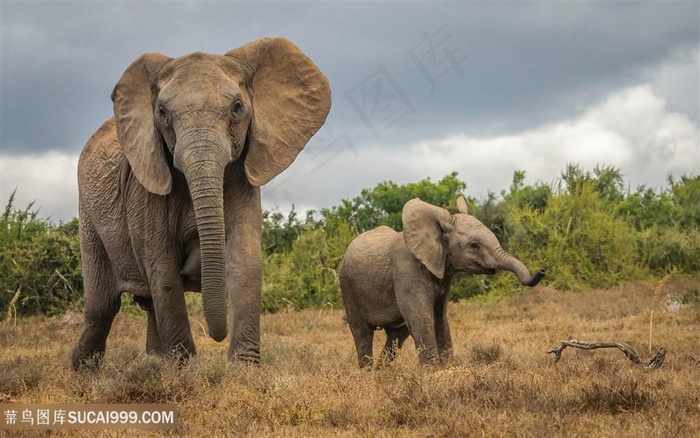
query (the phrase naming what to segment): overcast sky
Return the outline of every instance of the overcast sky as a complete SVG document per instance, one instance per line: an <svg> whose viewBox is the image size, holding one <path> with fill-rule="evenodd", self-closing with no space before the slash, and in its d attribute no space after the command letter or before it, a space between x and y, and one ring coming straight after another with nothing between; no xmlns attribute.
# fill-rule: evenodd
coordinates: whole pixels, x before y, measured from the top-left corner
<svg viewBox="0 0 700 438"><path fill-rule="evenodd" d="M667 175L700 174L700 2L665 3L455 3L247 3L192 1L177 3L155 2L16 2L3 0L0 4L1 60L0 202L4 205L14 188L19 208L35 200L41 215L59 221L77 216L76 162L83 144L112 113L111 90L127 66L143 52L160 52L173 58L195 51L222 53L263 36L284 36L300 47L330 79L334 102L326 124L287 171L263 188L263 207L287 212L293 203L298 210L333 206L384 180L406 183L429 177L436 180L455 170L467 184L467 194L480 198L508 187L515 170L526 170L526 183L552 183L568 163L579 163L590 171L597 163L621 167L632 190L639 184L664 188Z"/></svg>

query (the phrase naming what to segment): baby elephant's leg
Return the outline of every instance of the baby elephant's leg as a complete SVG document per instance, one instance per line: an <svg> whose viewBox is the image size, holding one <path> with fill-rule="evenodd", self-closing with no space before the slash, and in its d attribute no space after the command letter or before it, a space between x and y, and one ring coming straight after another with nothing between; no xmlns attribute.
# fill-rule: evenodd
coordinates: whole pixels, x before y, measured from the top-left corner
<svg viewBox="0 0 700 438"><path fill-rule="evenodd" d="M370 367L372 366L374 328L365 323L359 323L357 324L349 323L353 337L355 342L358 359L358 363L361 368Z"/></svg>
<svg viewBox="0 0 700 438"><path fill-rule="evenodd" d="M452 359L452 340L449 325L447 319L446 307L447 305L447 294L444 299L437 303L435 310L435 333L439 357L441 362L446 363Z"/></svg>
<svg viewBox="0 0 700 438"><path fill-rule="evenodd" d="M415 343L416 348L419 352L419 359L421 363L435 363L439 361L439 357L436 339L435 328L435 320L433 312L433 302L431 298L425 294L414 293L412 294L402 294L402 297L411 297L411 300L404 299L398 302L399 308L408 327L409 332Z"/></svg>

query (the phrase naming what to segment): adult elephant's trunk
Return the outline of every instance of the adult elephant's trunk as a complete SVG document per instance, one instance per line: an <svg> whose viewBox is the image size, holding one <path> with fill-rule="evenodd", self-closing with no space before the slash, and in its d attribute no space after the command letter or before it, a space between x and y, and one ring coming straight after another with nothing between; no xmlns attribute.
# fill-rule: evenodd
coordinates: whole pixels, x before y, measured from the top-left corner
<svg viewBox="0 0 700 438"><path fill-rule="evenodd" d="M496 252L496 256L500 268L513 272L522 284L529 287L535 287L545 275L544 271L540 270L533 275L531 275L527 268L521 261L507 253L506 251L499 247Z"/></svg>
<svg viewBox="0 0 700 438"><path fill-rule="evenodd" d="M191 143L182 147L183 152L179 157L176 151L176 166L183 170L189 187L195 214L200 242L201 260L201 287L204 314L211 338L218 342L223 340L227 333L227 318L225 229L223 209L223 173L231 153L226 154L226 149L220 142L200 141Z"/></svg>

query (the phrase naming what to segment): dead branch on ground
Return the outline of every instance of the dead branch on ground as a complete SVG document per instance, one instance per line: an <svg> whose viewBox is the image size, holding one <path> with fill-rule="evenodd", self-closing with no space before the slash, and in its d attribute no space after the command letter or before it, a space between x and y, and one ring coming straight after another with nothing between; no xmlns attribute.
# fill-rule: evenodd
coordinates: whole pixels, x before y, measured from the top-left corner
<svg viewBox="0 0 700 438"><path fill-rule="evenodd" d="M639 355L633 347L627 344L614 342L608 342L588 343L581 341L572 339L570 340L562 341L560 345L548 351L547 354L555 354L554 363L558 362L561 358L562 351L567 347L571 347L588 350L603 348L616 348L620 350L635 364L651 370L659 368L663 363L665 358L666 350L662 346L658 351L655 356L646 363L641 360Z"/></svg>

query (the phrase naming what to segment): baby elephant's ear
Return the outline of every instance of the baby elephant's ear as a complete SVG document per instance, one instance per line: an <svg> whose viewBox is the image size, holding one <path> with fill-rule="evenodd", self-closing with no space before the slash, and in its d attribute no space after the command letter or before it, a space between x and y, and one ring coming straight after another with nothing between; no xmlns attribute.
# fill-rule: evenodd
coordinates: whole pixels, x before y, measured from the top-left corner
<svg viewBox="0 0 700 438"><path fill-rule="evenodd" d="M461 213L465 214L469 214L468 211L467 204L463 196L459 196L457 199L457 203L458 211Z"/></svg>
<svg viewBox="0 0 700 438"><path fill-rule="evenodd" d="M444 276L445 260L445 250L442 237L444 232L452 222L452 218L447 210L432 205L415 198L406 203L403 209L402 219L404 240L410 252L434 275L441 280Z"/></svg>

